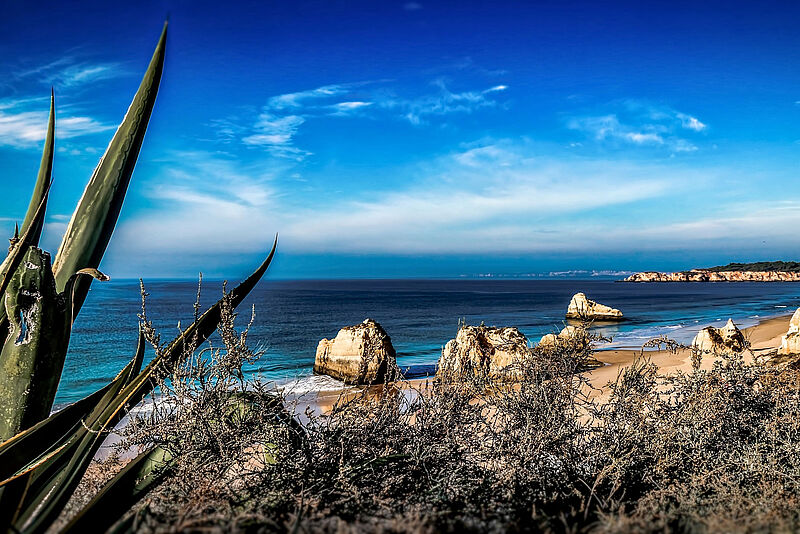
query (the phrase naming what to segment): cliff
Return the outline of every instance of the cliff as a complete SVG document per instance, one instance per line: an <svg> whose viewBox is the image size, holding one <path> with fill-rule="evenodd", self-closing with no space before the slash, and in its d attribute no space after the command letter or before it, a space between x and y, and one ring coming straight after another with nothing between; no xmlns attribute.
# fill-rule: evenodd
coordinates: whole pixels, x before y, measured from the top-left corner
<svg viewBox="0 0 800 534"><path fill-rule="evenodd" d="M723 271L714 271L706 269L695 269L688 271L670 273L654 272L644 272L636 273L624 279L625 282L796 282L800 281L800 272L786 271L753 271L745 270Z"/></svg>

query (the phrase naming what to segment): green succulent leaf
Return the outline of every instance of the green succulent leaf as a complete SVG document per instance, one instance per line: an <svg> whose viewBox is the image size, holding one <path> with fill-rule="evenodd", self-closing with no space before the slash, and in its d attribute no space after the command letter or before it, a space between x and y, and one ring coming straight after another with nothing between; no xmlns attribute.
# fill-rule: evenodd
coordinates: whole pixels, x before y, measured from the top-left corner
<svg viewBox="0 0 800 534"><path fill-rule="evenodd" d="M49 254L36 247L27 247L13 275L9 277L2 303L7 334L0 349L0 441L5 440L45 419L50 413L60 379L70 339L73 316L72 286L77 279L86 275L104 277L98 270L85 270L75 274L66 291L60 295L56 293Z"/></svg>
<svg viewBox="0 0 800 534"><path fill-rule="evenodd" d="M121 518L155 484L160 481L167 472L172 463L172 455L166 450L157 446L144 451L124 467L120 472L107 482L94 498L78 512L62 531L62 533L82 533L92 531L105 531Z"/></svg>
<svg viewBox="0 0 800 534"><path fill-rule="evenodd" d="M45 144L40 165L39 171L31 200L20 230L23 235L31 228L30 246L37 246L44 226L44 217L37 217L36 213L41 203L46 205L47 195L52 178L55 132L55 120L54 93L51 88L50 110Z"/></svg>
<svg viewBox="0 0 800 534"><path fill-rule="evenodd" d="M4 480L0 480L0 490L8 493L11 497L0 496L0 507L13 507L16 511L11 519L14 529L20 532L37 533L46 531L62 510L109 431L140 401L156 387L156 377L169 372L187 351L206 340L220 323L222 307L226 300L234 308L242 302L267 270L274 256L277 243L277 235L269 255L255 271L222 299L213 305L169 344L167 348L146 367L134 376L133 372L142 360L140 353L132 360L128 371L123 371L107 388L91 411L69 437L64 438Z"/></svg>
<svg viewBox="0 0 800 534"><path fill-rule="evenodd" d="M46 207L48 193L52 179L52 170L54 149L55 127L54 94L51 89L50 110L44 148L37 178L27 211L21 227L15 226L15 235L8 256L0 266L0 275L4 276L9 271L15 270L9 267L9 262L20 241L19 234L28 234L27 241L28 246L37 246L39 241L44 224L44 214Z"/></svg>
<svg viewBox="0 0 800 534"><path fill-rule="evenodd" d="M73 214L55 259L53 269L58 290L63 291L70 277L81 269L98 267L109 242L120 213L124 199L145 134L154 105L162 73L166 47L167 27L166 22L149 65L138 90L124 118L94 172ZM74 292L74 308L77 315L86 297L91 283L90 279L77 280Z"/></svg>

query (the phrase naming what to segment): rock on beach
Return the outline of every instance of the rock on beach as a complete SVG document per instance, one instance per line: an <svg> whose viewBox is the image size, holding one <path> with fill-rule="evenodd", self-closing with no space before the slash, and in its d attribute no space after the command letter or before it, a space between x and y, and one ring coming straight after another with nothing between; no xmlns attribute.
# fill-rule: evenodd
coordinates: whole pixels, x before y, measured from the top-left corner
<svg viewBox="0 0 800 534"><path fill-rule="evenodd" d="M393 379L396 367L396 353L389 336L379 323L369 318L359 324L342 328L334 339L322 339L318 345L313 369L314 373L327 375L343 381L347 384L366 385L380 383L387 379Z"/></svg>
<svg viewBox="0 0 800 534"><path fill-rule="evenodd" d="M515 327L490 327L482 326L461 326L455 339L448 341L439 360L437 376L447 375L456 377L473 374L492 379L512 379L520 374L514 365L529 357L530 351L527 338Z"/></svg>
<svg viewBox="0 0 800 534"><path fill-rule="evenodd" d="M604 305L588 299L584 293L580 292L575 294L570 301L566 314L566 318L570 319L587 320L619 321L624 319L623 314L620 310Z"/></svg>

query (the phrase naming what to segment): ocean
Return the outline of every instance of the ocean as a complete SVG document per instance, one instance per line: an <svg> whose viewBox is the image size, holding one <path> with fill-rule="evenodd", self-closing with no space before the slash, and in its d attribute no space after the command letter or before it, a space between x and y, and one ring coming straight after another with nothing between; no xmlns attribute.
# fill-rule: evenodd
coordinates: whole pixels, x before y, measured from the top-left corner
<svg viewBox="0 0 800 534"><path fill-rule="evenodd" d="M252 346L266 349L264 357L246 370L249 374L299 389L332 388L338 384L332 378L311 376L315 350L320 338L333 338L341 327L358 323L369 316L381 323L392 339L400 366L414 376L433 374L442 346L457 333L459 319L474 324L517 327L534 343L544 334L560 331L571 295L582 290L591 299L622 310L628 321L597 326L593 329L613 341L604 348L638 348L649 339L663 334L686 344L702 326L723 324L730 316L742 329L762 319L792 313L800 304L800 283L668 283L634 284L605 279L323 280L272 280L265 278L239 308L238 326L242 328L248 324L252 307L256 314L248 339ZM112 379L131 357L135 349L141 301L138 280L120 280L94 284L75 325L55 405L73 402L91 393ZM148 314L167 341L176 335L178 320L185 326L192 321L197 281L146 281ZM222 281L203 281L201 301L206 307L221 296ZM149 349L146 361L153 356Z"/></svg>

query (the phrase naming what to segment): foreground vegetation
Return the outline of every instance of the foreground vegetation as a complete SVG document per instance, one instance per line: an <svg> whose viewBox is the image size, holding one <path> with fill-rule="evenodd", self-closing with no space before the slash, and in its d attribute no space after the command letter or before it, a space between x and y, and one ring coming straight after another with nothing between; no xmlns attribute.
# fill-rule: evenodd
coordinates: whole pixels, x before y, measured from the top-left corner
<svg viewBox="0 0 800 534"><path fill-rule="evenodd" d="M800 526L800 374L790 366L745 365L739 357L727 358L710 370L666 377L658 375L654 366L642 359L621 373L603 402L592 400L589 387L578 372L590 357L591 349L576 345L535 352L533 358L521 364L522 379L516 384L489 384L473 377L445 377L423 392L404 382L364 390L325 415L301 414L303 426L291 414L291 399L277 399L263 382L244 380L240 365L261 356L247 348L246 334L234 331L232 311L224 306L220 347L193 352L162 386L165 394L155 399L153 411L128 425L124 446L162 447L174 458L162 480L128 516L125 529L138 532L202 531L207 532L461 532L465 531L642 532L676 531L719 532L796 531ZM90 498L91 481L85 481L75 500ZM113 459L95 471L99 472L119 464Z"/></svg>

